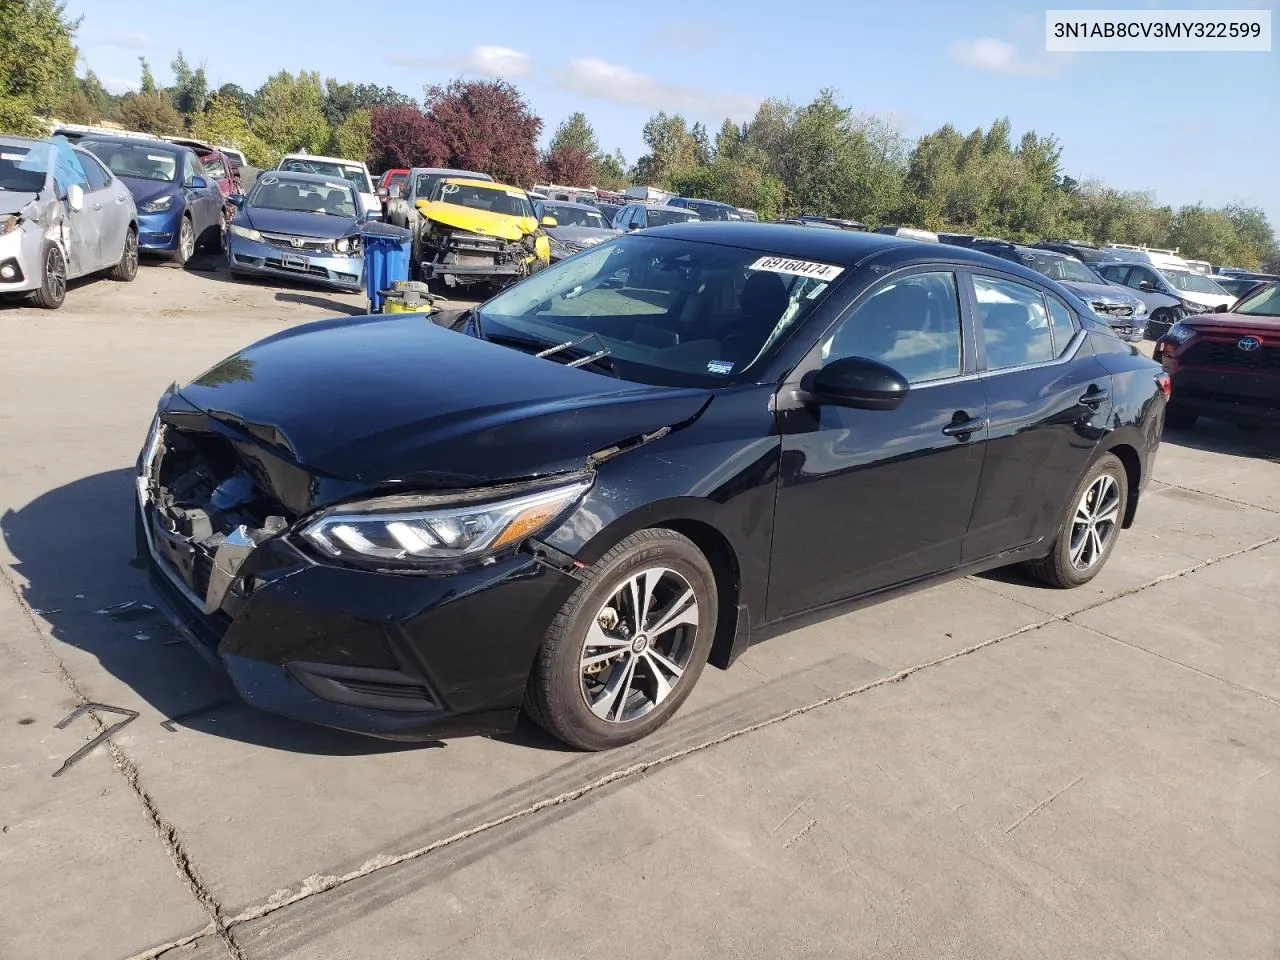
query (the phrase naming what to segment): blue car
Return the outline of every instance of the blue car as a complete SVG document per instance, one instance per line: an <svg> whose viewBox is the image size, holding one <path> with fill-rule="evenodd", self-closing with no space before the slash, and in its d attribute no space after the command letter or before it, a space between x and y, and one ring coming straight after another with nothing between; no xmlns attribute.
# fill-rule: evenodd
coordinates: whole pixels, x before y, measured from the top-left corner
<svg viewBox="0 0 1280 960"><path fill-rule="evenodd" d="M200 246L214 251L220 247L223 203L222 195L214 181L207 175L192 149L161 140L132 136L111 137L95 136L81 138L76 145L94 154L132 192L138 212L138 245L140 250L165 254L179 264L185 264Z"/></svg>
<svg viewBox="0 0 1280 960"><path fill-rule="evenodd" d="M332 288L349 291L363 291L363 253L360 240L360 228L368 217L355 186L348 180L321 175L274 170L262 173L247 196L235 195L229 200L238 208L227 230L227 265L232 275L268 275L312 282Z"/></svg>

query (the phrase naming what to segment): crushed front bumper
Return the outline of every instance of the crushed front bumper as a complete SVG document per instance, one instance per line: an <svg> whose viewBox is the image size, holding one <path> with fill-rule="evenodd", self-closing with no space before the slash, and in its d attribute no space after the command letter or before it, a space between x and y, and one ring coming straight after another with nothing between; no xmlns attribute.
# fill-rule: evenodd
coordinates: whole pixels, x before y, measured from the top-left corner
<svg viewBox="0 0 1280 960"><path fill-rule="evenodd" d="M0 293L25 293L38 289L43 281L40 253L43 239L38 231L28 233L28 228L20 224L16 229L0 237Z"/></svg>
<svg viewBox="0 0 1280 960"><path fill-rule="evenodd" d="M460 231L442 231L438 229L425 237L418 250L419 269L423 280L441 279L448 285L501 281L522 278L528 274L536 257L532 251L522 243Z"/></svg>
<svg viewBox="0 0 1280 960"><path fill-rule="evenodd" d="M230 234L228 241L227 260L229 269L235 273L266 275L311 283L345 291L363 291L363 257L308 250L294 250Z"/></svg>
<svg viewBox="0 0 1280 960"><path fill-rule="evenodd" d="M309 555L286 532L259 543L233 535L213 554L166 528L140 474L135 524L138 557L145 563L156 604L205 658L225 669L241 697L252 707L304 721L384 738L414 740L510 731L517 720L529 671L547 627L579 582L570 574L529 554L517 554L499 562L448 575L397 574L339 566Z"/></svg>

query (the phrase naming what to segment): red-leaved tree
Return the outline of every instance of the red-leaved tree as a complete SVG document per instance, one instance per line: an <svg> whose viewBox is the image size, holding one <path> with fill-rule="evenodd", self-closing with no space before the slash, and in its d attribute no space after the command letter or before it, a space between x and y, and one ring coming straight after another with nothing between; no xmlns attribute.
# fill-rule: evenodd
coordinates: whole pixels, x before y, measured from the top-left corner
<svg viewBox="0 0 1280 960"><path fill-rule="evenodd" d="M442 165L488 173L499 181L522 186L530 186L538 172L539 159L536 144L543 121L534 115L517 88L505 80L475 81L456 79L446 86L432 85L425 89L425 113L444 152Z"/></svg>
<svg viewBox="0 0 1280 960"><path fill-rule="evenodd" d="M445 147L438 134L437 125L418 108L411 105L377 106L372 108L369 165L375 170L421 166L443 166L448 155Z"/></svg>
<svg viewBox="0 0 1280 960"><path fill-rule="evenodd" d="M576 146L562 145L551 150L546 156L543 166L545 175L551 183L569 186L592 186L595 179L595 164L593 158L584 150Z"/></svg>

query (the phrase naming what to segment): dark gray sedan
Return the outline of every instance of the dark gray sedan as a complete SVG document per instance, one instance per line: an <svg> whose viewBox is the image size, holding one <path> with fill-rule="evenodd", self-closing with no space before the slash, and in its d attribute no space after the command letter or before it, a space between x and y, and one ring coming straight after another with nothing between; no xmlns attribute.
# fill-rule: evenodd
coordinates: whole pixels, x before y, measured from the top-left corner
<svg viewBox="0 0 1280 960"><path fill-rule="evenodd" d="M550 241L550 258L552 262L562 260L589 247L619 235L621 231L613 228L598 209L590 204L555 201L537 201L535 205L535 211ZM555 225L549 225L544 220L549 217L555 220Z"/></svg>

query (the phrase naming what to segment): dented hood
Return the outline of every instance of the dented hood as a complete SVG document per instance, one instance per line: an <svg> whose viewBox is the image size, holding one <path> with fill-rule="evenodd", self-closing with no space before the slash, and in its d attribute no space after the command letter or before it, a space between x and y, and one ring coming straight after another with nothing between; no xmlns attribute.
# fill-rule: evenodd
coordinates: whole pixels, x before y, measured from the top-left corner
<svg viewBox="0 0 1280 960"><path fill-rule="evenodd" d="M390 484L449 487L472 486L581 469L592 453L660 428L678 425L699 415L711 397L709 390L648 386L542 359L438 326L419 313L322 321L282 332L233 355L184 388L175 399L197 407L241 439L260 446L318 476L353 482L346 489L381 487Z"/></svg>
<svg viewBox="0 0 1280 960"><path fill-rule="evenodd" d="M534 217L519 217L437 201L418 201L416 207L424 217L453 228L488 236L493 236L509 241L518 241L526 235L536 231L538 223Z"/></svg>

